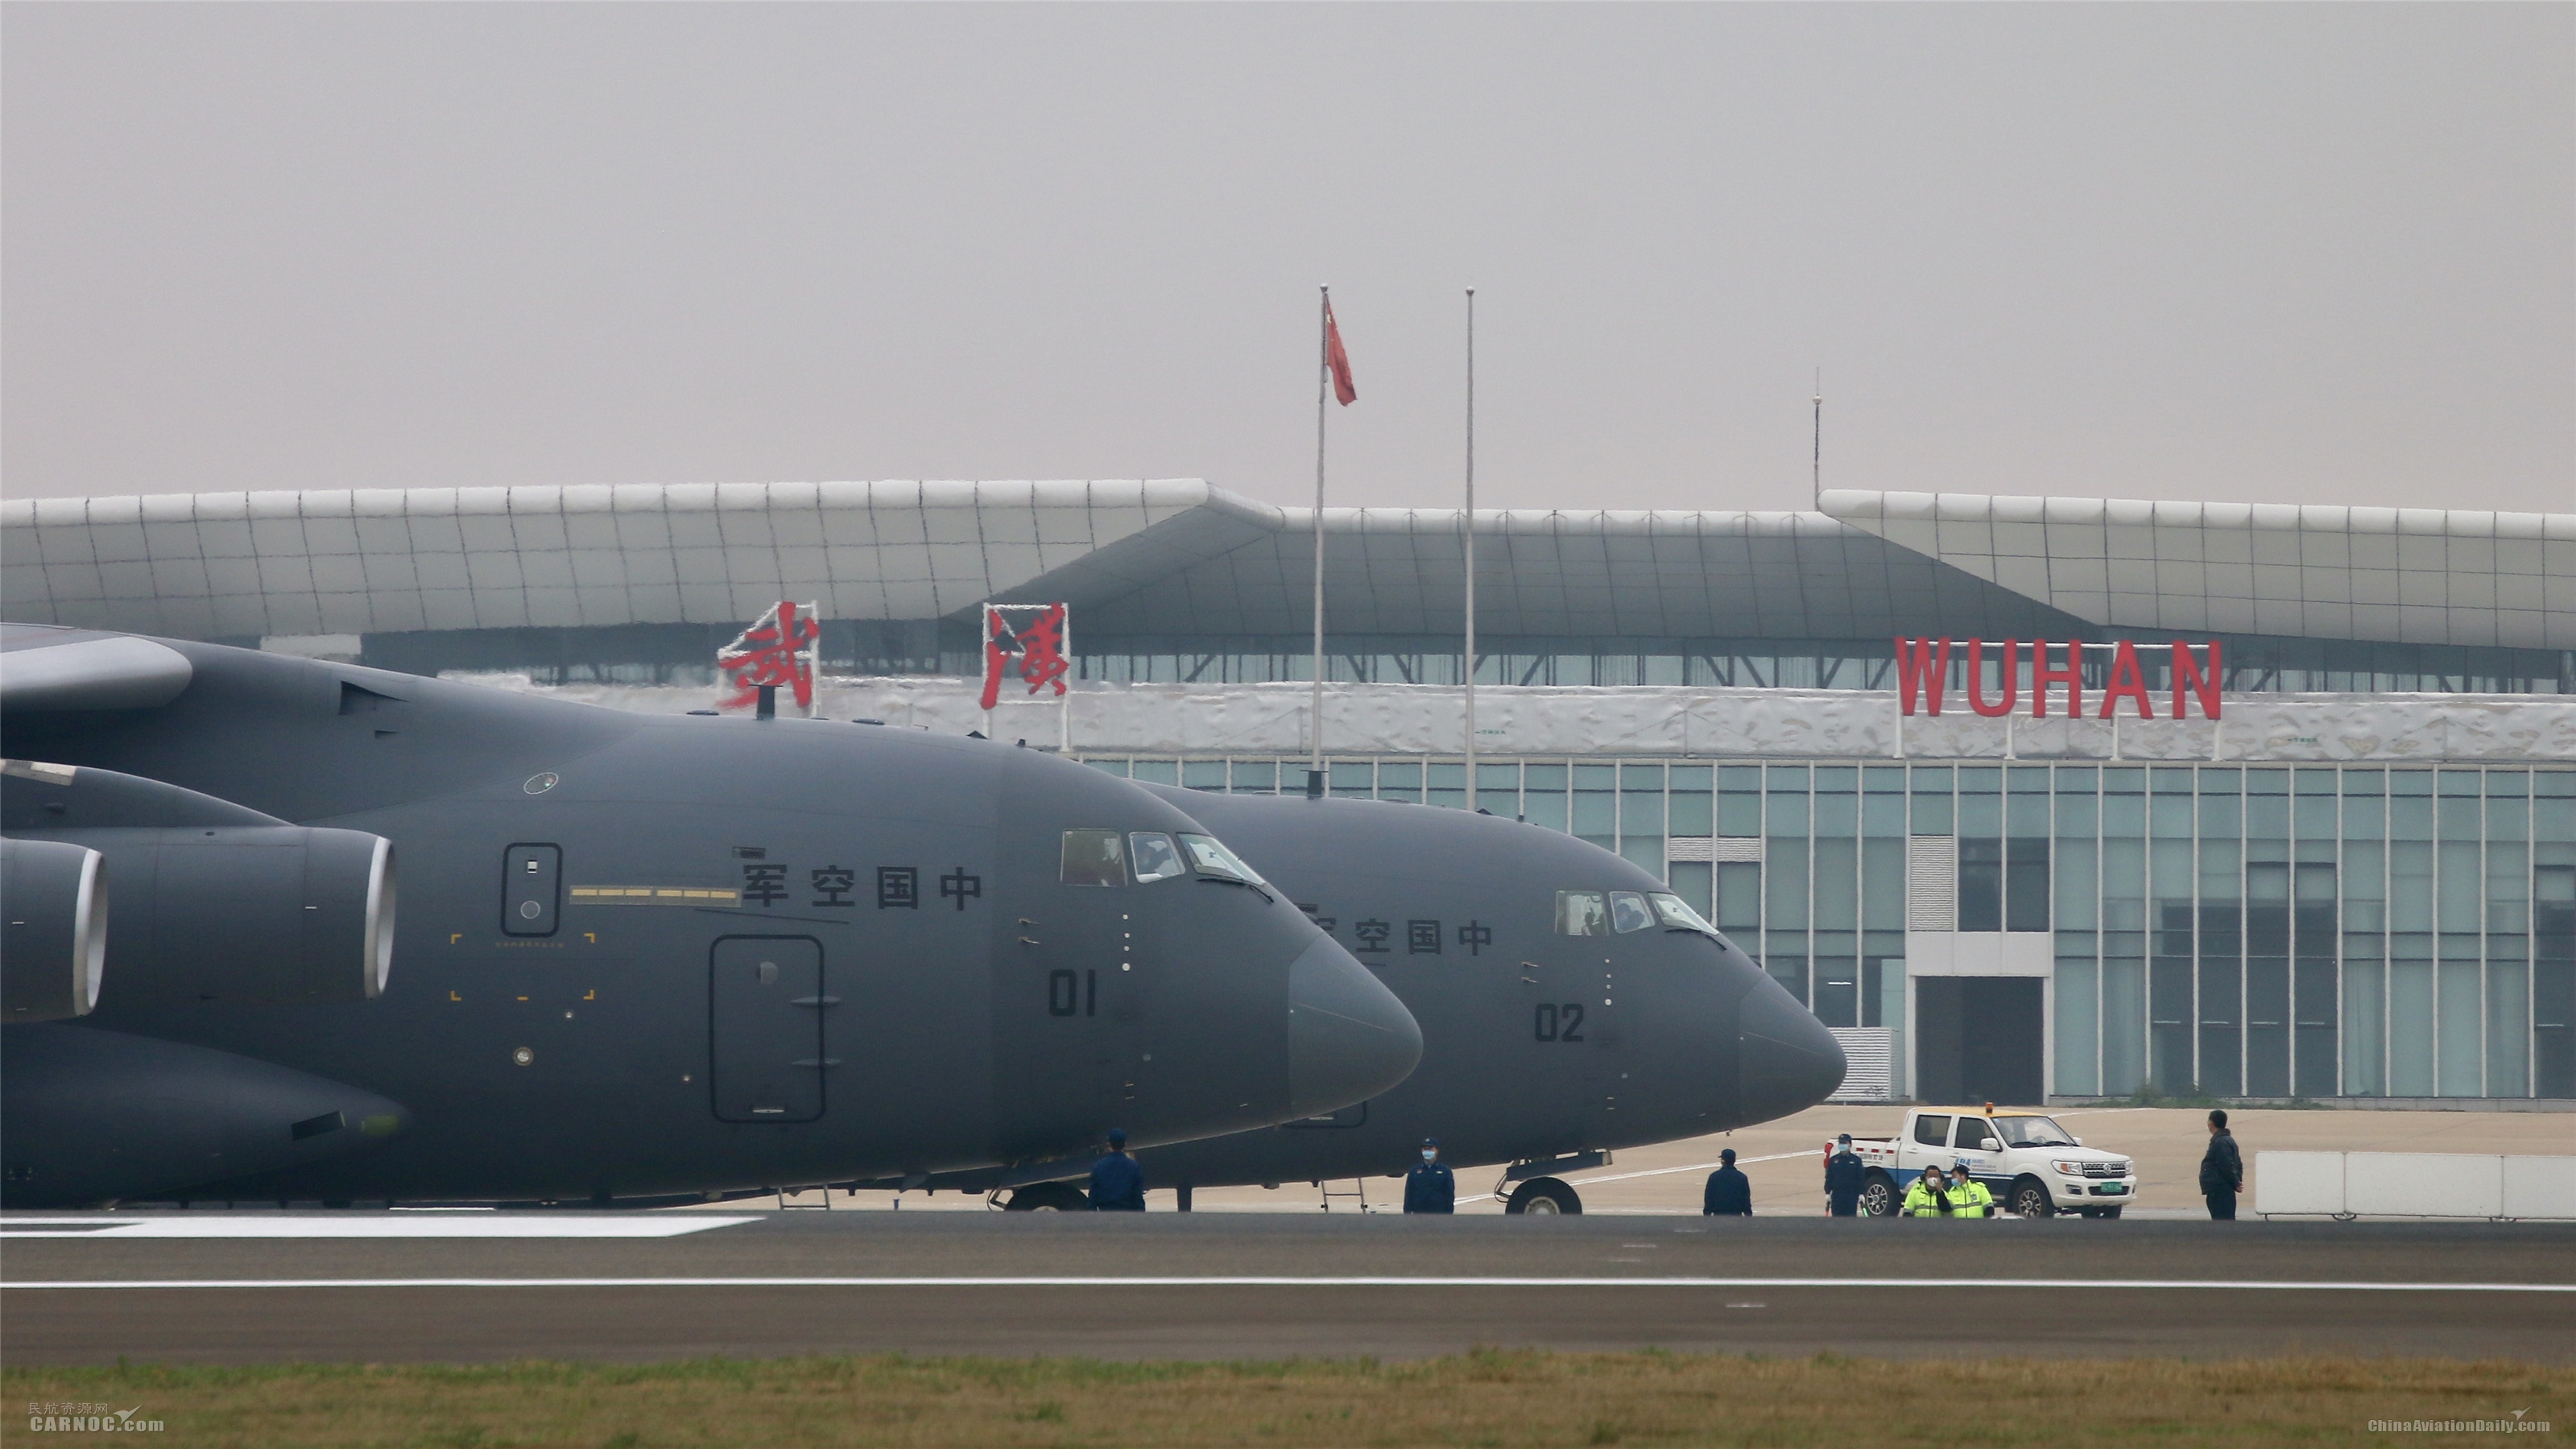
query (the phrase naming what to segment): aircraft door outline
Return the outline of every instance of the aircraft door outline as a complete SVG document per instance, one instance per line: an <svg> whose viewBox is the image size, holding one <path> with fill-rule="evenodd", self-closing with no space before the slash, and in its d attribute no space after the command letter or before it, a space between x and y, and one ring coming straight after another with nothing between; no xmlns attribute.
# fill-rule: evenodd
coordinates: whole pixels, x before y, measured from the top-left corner
<svg viewBox="0 0 2576 1449"><path fill-rule="evenodd" d="M840 1060L825 1054L825 1009L838 1001L825 993L824 950L815 937L733 935L716 938L709 950L709 1094L712 1113L721 1122L746 1124L811 1122L821 1118L827 1106L826 1075Z"/></svg>

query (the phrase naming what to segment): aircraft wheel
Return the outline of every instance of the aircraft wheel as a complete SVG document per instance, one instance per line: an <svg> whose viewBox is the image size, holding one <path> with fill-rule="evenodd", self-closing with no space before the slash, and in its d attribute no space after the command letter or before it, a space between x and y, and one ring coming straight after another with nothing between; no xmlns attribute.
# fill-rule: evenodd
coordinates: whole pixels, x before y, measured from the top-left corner
<svg viewBox="0 0 2576 1449"><path fill-rule="evenodd" d="M1575 1190L1560 1180L1552 1178L1536 1178L1523 1183L1513 1192L1505 1207L1506 1214L1523 1215L1579 1215L1582 1211L1581 1201Z"/></svg>
<svg viewBox="0 0 2576 1449"><path fill-rule="evenodd" d="M1082 1190L1067 1182L1050 1182L1025 1186L1014 1190L1005 1206L1005 1211L1047 1211L1068 1212L1089 1210L1089 1201Z"/></svg>
<svg viewBox="0 0 2576 1449"><path fill-rule="evenodd" d="M1891 1217L1898 1212L1900 1200L1892 1178L1882 1171L1872 1170L1866 1177L1859 1204L1860 1215L1868 1217Z"/></svg>
<svg viewBox="0 0 2576 1449"><path fill-rule="evenodd" d="M2015 1183L2010 1199L2010 1210L2016 1215L2027 1219L2046 1218L2052 1216L2055 1210L2047 1187L2037 1179L2025 1177Z"/></svg>

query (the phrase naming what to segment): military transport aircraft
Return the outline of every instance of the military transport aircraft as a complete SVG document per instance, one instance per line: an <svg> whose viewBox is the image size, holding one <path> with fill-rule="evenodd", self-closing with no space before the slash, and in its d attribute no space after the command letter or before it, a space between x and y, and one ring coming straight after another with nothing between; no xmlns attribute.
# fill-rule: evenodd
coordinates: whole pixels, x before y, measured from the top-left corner
<svg viewBox="0 0 2576 1449"><path fill-rule="evenodd" d="M1603 1151L1748 1126L1816 1105L1842 1083L1846 1062L1836 1040L1799 1002L1650 874L1615 854L1559 832L1481 814L1398 803L1210 793L1147 786L1220 832L1259 871L1381 974L1423 1027L1424 1059L1404 1084L1363 1104L1274 1127L1139 1153L1149 1185L1159 1188L1330 1181L1401 1173L1425 1137L1437 1137L1450 1164L1507 1164L1509 1212L1580 1212L1579 1194L1554 1173L1599 1164ZM1038 1181L1034 1165L1009 1174L962 1174L939 1185L1014 1185L1012 1208L1076 1208L1070 1183Z"/></svg>
<svg viewBox="0 0 2576 1449"><path fill-rule="evenodd" d="M0 782L10 902L0 1062L0 1202L15 1208L135 1199L633 1201L886 1175L898 1178L1064 1157L1114 1123L1140 1144L1168 1143L1329 1112L1392 1088L1419 1059L1419 1030L1384 986L1195 820L1140 788L1032 750L899 729L805 720L656 718L335 664L139 636L13 625L0 632L0 694L12 762Z"/></svg>

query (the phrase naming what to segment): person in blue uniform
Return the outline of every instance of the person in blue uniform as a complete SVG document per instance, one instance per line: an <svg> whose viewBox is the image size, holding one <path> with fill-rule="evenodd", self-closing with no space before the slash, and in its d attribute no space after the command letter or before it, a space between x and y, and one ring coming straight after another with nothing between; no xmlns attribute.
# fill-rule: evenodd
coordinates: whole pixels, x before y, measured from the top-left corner
<svg viewBox="0 0 2576 1449"><path fill-rule="evenodd" d="M1857 1216L1859 1198L1865 1185L1866 1169L1861 1159L1852 1151L1852 1138L1846 1133L1838 1138L1836 1149L1827 1159L1824 1175L1824 1186L1831 1215L1845 1217Z"/></svg>
<svg viewBox="0 0 2576 1449"><path fill-rule="evenodd" d="M1088 1194L1093 1211L1144 1211L1146 1207L1141 1169L1134 1158L1125 1151L1126 1133L1113 1127L1107 1135L1110 1151L1096 1161L1091 1172Z"/></svg>
<svg viewBox="0 0 2576 1449"><path fill-rule="evenodd" d="M1703 1215L1751 1216L1752 1212L1749 1179L1735 1166L1736 1152L1730 1148L1721 1151L1721 1166L1708 1178L1704 1194Z"/></svg>
<svg viewBox="0 0 2576 1449"><path fill-rule="evenodd" d="M1420 1150L1420 1161L1407 1172L1403 1210L1404 1214L1453 1214L1455 1201L1454 1177L1451 1170L1438 1162L1438 1144L1436 1139L1425 1139Z"/></svg>
<svg viewBox="0 0 2576 1449"><path fill-rule="evenodd" d="M2237 1200L2243 1189L2244 1173L2239 1147L2228 1128L2228 1114L2221 1108L2208 1114L2209 1143L2199 1167L2198 1184L2206 1201L2211 1220L2230 1221L2236 1218Z"/></svg>

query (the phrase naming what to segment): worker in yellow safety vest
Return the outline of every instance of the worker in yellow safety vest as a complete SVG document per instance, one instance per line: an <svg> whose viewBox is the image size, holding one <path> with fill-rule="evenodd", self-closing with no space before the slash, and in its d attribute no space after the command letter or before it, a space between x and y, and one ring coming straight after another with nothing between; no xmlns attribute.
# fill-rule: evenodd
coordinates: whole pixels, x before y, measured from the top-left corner
<svg viewBox="0 0 2576 1449"><path fill-rule="evenodd" d="M1902 1215L1916 1218L1949 1217L1955 1212L1954 1199L1947 1189L1944 1174L1939 1167L1927 1167L1909 1188L1902 1204Z"/></svg>
<svg viewBox="0 0 2576 1449"><path fill-rule="evenodd" d="M1956 1167L1951 1195L1959 1217L1977 1219L1987 1219L1995 1216L1994 1199L1989 1189L1970 1174L1967 1164L1963 1162Z"/></svg>

